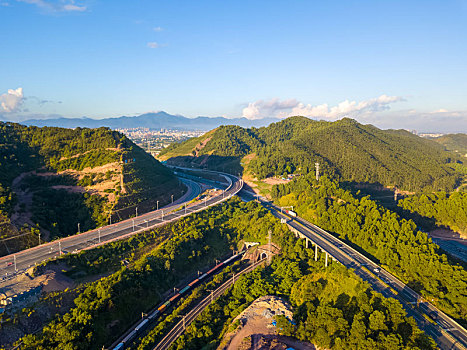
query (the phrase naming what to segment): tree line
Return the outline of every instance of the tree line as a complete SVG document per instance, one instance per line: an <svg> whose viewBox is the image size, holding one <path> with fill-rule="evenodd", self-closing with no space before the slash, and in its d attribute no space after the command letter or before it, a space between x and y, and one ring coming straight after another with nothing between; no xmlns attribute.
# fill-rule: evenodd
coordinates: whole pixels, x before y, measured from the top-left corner
<svg viewBox="0 0 467 350"><path fill-rule="evenodd" d="M430 300L443 311L465 324L467 313L467 273L463 267L448 260L447 256L439 251L439 247L424 232L420 231L412 220L401 219L397 214L378 205L367 196L360 199L355 198L350 192L340 188L339 183L324 176L320 178L319 183L310 175L285 185L276 185L271 193L279 205L294 205L299 215L348 242L393 273L415 290Z"/></svg>

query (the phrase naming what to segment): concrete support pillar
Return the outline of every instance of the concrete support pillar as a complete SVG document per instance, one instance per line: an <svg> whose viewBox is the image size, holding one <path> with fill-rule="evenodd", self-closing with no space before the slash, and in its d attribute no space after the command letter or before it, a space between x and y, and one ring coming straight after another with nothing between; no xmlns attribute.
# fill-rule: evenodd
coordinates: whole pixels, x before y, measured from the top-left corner
<svg viewBox="0 0 467 350"><path fill-rule="evenodd" d="M329 266L328 265L328 254L326 251L325 256L325 267Z"/></svg>
<svg viewBox="0 0 467 350"><path fill-rule="evenodd" d="M315 255L314 256L316 262L318 258L318 247L319 246L315 245Z"/></svg>
<svg viewBox="0 0 467 350"><path fill-rule="evenodd" d="M310 240L309 239L305 239L306 241L306 248L309 248L309 244Z"/></svg>

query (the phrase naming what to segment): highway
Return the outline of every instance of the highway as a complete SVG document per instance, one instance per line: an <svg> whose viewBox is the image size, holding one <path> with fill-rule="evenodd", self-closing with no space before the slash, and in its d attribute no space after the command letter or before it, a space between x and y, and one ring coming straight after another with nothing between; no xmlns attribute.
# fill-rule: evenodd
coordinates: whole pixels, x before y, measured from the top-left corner
<svg viewBox="0 0 467 350"><path fill-rule="evenodd" d="M328 232L299 217L292 217L281 212L281 208L273 204L265 198L244 190L238 194L245 200L250 200L255 198L276 217L287 220L288 225L308 238L346 267L350 268L365 281L369 282L373 289L386 297L390 297L400 301L409 315L414 318L421 329L433 338L441 349L452 349L467 350L467 331L454 320L423 298L395 276L356 250ZM217 173L213 171L198 170L202 172ZM186 169L192 171L197 169Z"/></svg>
<svg viewBox="0 0 467 350"><path fill-rule="evenodd" d="M454 349L465 350L467 342L467 331L451 318L425 300L418 294L393 275L336 237L303 219L299 217L292 217L281 212L279 207L260 197L261 204L271 211L276 217L287 220L288 225L308 238L346 267L354 269L355 273L370 284L374 290L384 295L399 300L406 310L417 322L420 328L433 338L441 349ZM413 306L418 303L418 307Z"/></svg>
<svg viewBox="0 0 467 350"><path fill-rule="evenodd" d="M201 312L206 308L215 300L225 292L234 282L233 278L230 278L208 296L206 297L189 311L167 334L153 349L156 350L163 350L167 349L175 342L178 337L182 335L188 325L192 323ZM241 271L234 275L236 277L240 276L253 270L257 267L264 263L267 259L263 259L252 264L246 267Z"/></svg>
<svg viewBox="0 0 467 350"><path fill-rule="evenodd" d="M198 183L184 178L183 182L189 186L189 193L180 201L155 211L149 212L140 216L79 234L67 237L62 239L47 243L0 258L0 276L4 279L13 277L15 273L19 273L23 272L30 267L49 259L57 257L62 254L69 253L75 253L84 249L89 249L115 240L122 239L151 228L165 224L195 212L203 210L208 207L218 204L239 192L243 186L243 182L234 176L226 174L222 174L228 184L227 188L219 195L210 198L201 203L189 205L186 204L199 195L201 191L201 187Z"/></svg>

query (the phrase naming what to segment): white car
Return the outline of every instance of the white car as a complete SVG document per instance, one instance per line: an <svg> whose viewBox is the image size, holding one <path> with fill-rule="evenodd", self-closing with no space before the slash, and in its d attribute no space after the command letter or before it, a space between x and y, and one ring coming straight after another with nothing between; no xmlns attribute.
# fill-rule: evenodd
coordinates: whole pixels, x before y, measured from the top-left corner
<svg viewBox="0 0 467 350"><path fill-rule="evenodd" d="M373 270L375 273L379 273L381 271L377 268L375 268Z"/></svg>

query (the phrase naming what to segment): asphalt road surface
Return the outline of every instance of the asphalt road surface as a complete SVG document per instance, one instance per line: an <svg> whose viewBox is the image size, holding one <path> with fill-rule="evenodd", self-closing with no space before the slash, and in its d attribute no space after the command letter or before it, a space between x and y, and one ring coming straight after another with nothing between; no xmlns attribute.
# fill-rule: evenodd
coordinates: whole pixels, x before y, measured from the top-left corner
<svg viewBox="0 0 467 350"><path fill-rule="evenodd" d="M183 203L175 203L164 208L141 215L132 219L128 219L117 223L41 245L0 258L0 276L2 280L13 277L15 274L23 272L30 267L40 263L48 259L57 257L62 254L73 253L119 239L122 239L150 228L155 227L173 221L197 211L203 210L208 207L220 203L241 190L243 183L237 177L225 174L223 176L229 183L228 187L224 190L222 194L206 200L202 203L194 205L188 205L186 204L199 195L201 191L200 185L193 181L186 179L182 180L189 186L189 193L184 199Z"/></svg>

